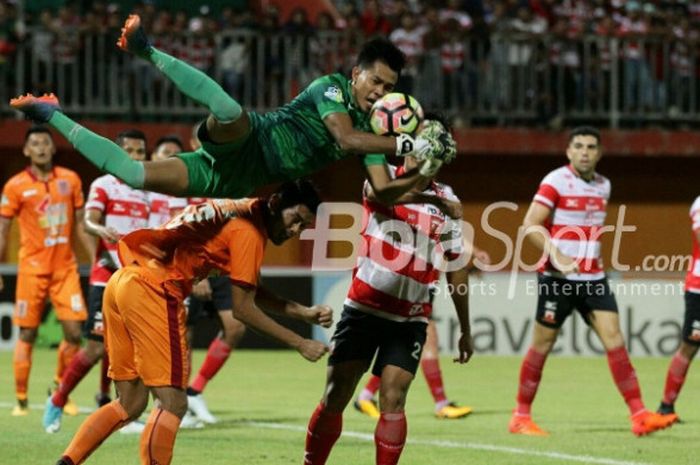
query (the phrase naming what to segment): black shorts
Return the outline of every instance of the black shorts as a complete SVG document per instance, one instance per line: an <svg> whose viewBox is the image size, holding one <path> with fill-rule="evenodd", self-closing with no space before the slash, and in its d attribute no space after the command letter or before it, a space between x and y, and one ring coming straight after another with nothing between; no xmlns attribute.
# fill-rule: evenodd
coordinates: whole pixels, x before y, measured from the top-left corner
<svg viewBox="0 0 700 465"><path fill-rule="evenodd" d="M399 367L413 374L416 373L425 341L427 324L420 322L397 322L378 317L361 311L345 305L341 318L336 327L335 332L331 340L331 353L328 360L329 366L344 362L361 360L366 361L367 367L377 355L372 371L374 375L380 376L385 365L391 365Z"/></svg>
<svg viewBox="0 0 700 465"><path fill-rule="evenodd" d="M696 346L700 346L700 294L689 292L685 292L685 313L682 334L683 340L689 344Z"/></svg>
<svg viewBox="0 0 700 465"><path fill-rule="evenodd" d="M212 291L212 300L208 301L202 301L190 295L186 302L188 311L187 318L187 325L192 326L205 317L218 317L218 312L232 309L232 287L231 282L228 276L218 276L208 278Z"/></svg>
<svg viewBox="0 0 700 465"><path fill-rule="evenodd" d="M538 297L536 321L545 326L556 329L560 328L575 308L588 324L591 311L598 310L618 312L617 303L606 278L590 281L575 281L538 274Z"/></svg>
<svg viewBox="0 0 700 465"><path fill-rule="evenodd" d="M90 285L88 291L88 299L87 303L88 309L88 317L83 326L83 334L85 338L99 342L103 342L104 327L102 310L103 302L102 304L105 286L100 286Z"/></svg>

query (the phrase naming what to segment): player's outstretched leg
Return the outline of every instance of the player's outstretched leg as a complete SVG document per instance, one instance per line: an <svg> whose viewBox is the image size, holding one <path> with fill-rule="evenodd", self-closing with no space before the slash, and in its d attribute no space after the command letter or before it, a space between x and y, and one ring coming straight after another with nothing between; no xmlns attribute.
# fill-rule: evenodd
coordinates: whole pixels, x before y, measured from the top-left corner
<svg viewBox="0 0 700 465"><path fill-rule="evenodd" d="M42 123L47 123L56 129L81 153L100 170L111 174L123 181L131 187L139 189L144 187L145 173L143 163L131 159L123 149L113 142L86 129L63 114L58 100L54 94L46 94L41 97L36 97L29 93L11 100L10 106L22 112L35 122Z"/></svg>
<svg viewBox="0 0 700 465"><path fill-rule="evenodd" d="M179 90L189 97L208 108L212 115L218 122L226 124L238 120L242 113L241 105L230 97L218 83L199 70L159 50L151 45L141 25L141 21L139 15L130 15L126 21L117 44L120 49L130 52L151 62L174 83Z"/></svg>

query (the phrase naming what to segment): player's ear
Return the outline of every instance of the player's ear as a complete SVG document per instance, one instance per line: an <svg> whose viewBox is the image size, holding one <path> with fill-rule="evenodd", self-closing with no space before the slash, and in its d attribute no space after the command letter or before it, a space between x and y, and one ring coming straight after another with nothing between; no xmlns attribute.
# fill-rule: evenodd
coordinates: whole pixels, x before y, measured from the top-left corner
<svg viewBox="0 0 700 465"><path fill-rule="evenodd" d="M352 84L355 84L361 72L361 70L359 66L354 66L351 72Z"/></svg>

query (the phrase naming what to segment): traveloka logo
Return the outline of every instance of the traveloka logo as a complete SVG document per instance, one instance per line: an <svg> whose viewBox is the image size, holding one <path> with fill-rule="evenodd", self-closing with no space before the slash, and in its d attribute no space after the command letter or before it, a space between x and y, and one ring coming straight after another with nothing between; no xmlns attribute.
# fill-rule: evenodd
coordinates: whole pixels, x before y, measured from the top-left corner
<svg viewBox="0 0 700 465"><path fill-rule="evenodd" d="M344 99L341 90L336 86L330 86L323 95L327 97L327 98L338 103L343 103Z"/></svg>

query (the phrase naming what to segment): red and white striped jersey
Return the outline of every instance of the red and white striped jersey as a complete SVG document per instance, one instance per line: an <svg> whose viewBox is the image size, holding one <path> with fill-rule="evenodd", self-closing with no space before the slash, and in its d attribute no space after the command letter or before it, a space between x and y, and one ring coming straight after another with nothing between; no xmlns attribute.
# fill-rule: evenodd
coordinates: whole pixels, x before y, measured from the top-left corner
<svg viewBox="0 0 700 465"><path fill-rule="evenodd" d="M154 192L148 192L147 195L149 207L149 215L148 228L154 228L163 225L171 219L173 210L180 210L185 208L188 204L187 199Z"/></svg>
<svg viewBox="0 0 700 465"><path fill-rule="evenodd" d="M97 210L103 213L104 226L115 229L121 237L137 229L149 228L149 205L147 192L134 189L111 175L105 175L94 180L90 187L86 210ZM90 285L105 286L114 271L120 267L117 251L117 244L100 239L97 245L95 262L92 268L90 276Z"/></svg>
<svg viewBox="0 0 700 465"><path fill-rule="evenodd" d="M693 250L693 255L690 267L686 276L685 289L687 291L695 293L700 293L700 244L698 244L697 235L700 230L700 196L695 199L690 210L690 215L692 226L693 236L692 234Z"/></svg>
<svg viewBox="0 0 700 465"><path fill-rule="evenodd" d="M545 225L550 234L553 244L565 255L578 260L580 273L568 274L564 278L571 280L593 280L605 278L601 257L600 229L604 225L607 204L610 196L611 185L608 179L596 173L590 182L581 178L569 164L551 172L543 179L533 200L551 209L551 214ZM539 271L549 275L561 275L547 259Z"/></svg>
<svg viewBox="0 0 700 465"><path fill-rule="evenodd" d="M452 260L464 253L461 221L455 221L448 218L434 206L426 204L410 204L388 207L371 201L365 196L363 200L364 209L362 234L362 243L345 305L394 321L421 321L426 322L432 311L430 288L439 277L439 264L446 258ZM459 201L449 186L433 182L425 192L452 200ZM398 176L404 170L391 167ZM365 183L365 193L369 187Z"/></svg>

